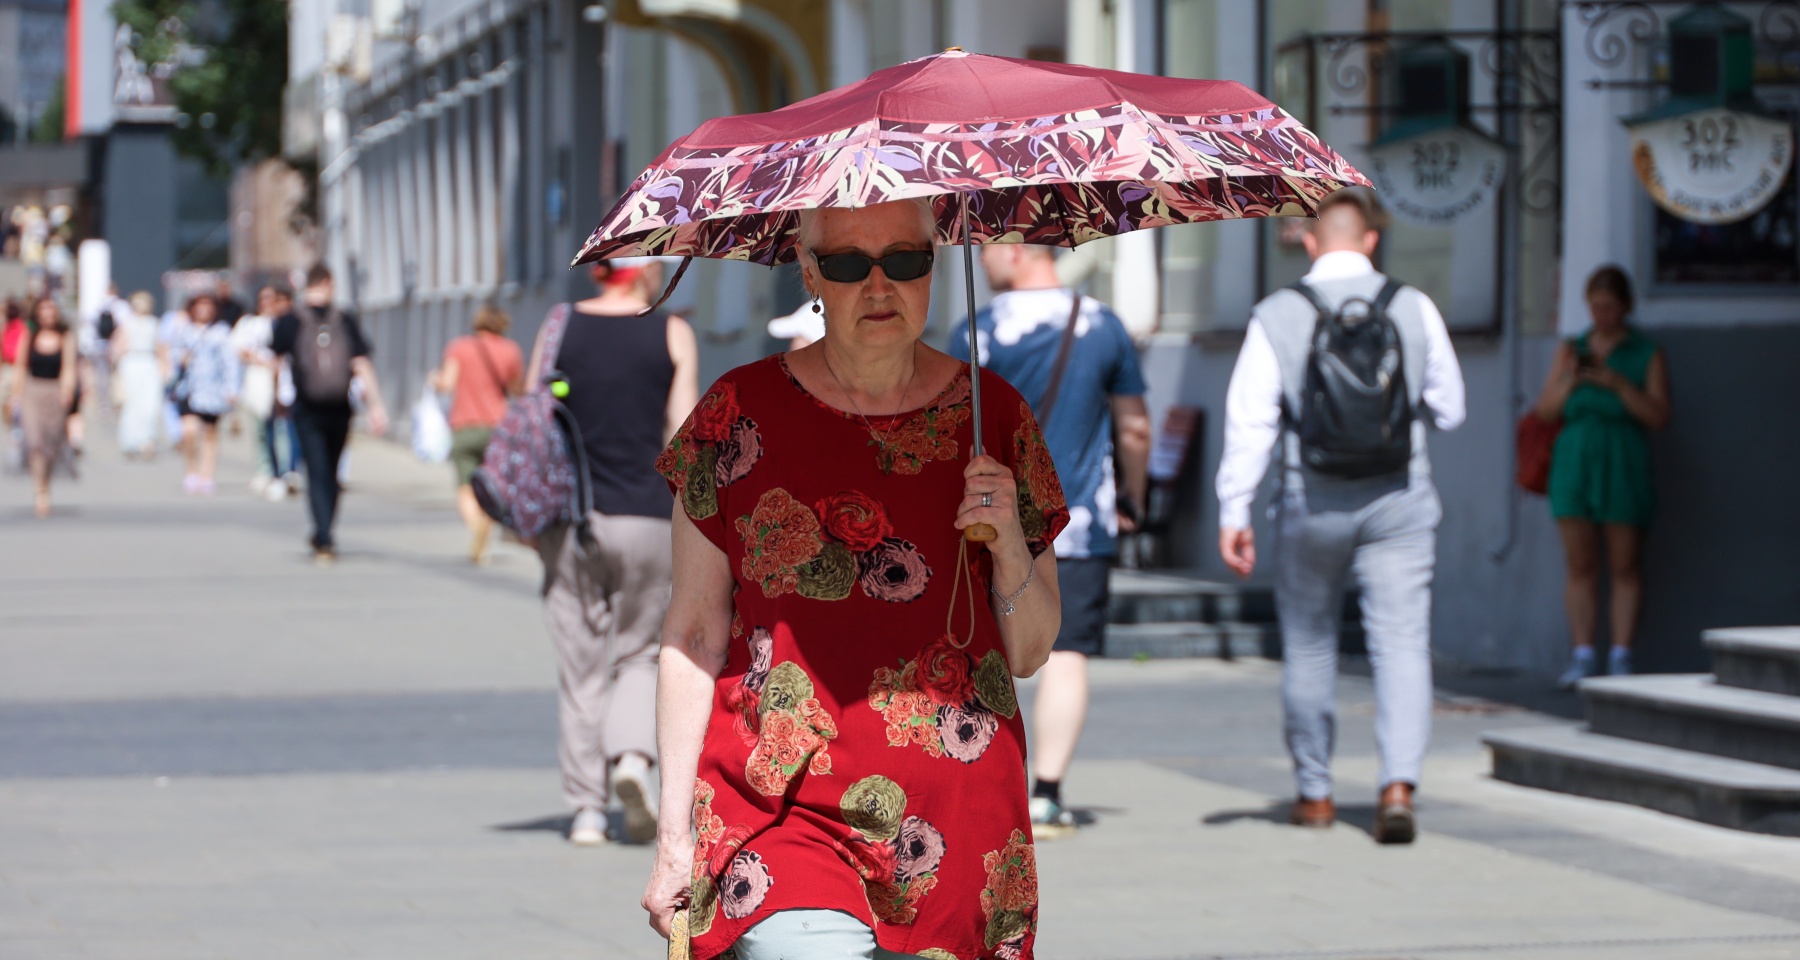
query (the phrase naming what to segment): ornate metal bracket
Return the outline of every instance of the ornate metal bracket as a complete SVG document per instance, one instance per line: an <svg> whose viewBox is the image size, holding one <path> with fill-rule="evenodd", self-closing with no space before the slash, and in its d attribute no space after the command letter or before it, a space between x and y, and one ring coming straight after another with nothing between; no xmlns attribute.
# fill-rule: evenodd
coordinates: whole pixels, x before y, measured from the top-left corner
<svg viewBox="0 0 1800 960"><path fill-rule="evenodd" d="M1309 98L1323 91L1329 100L1324 109L1332 115L1385 115L1396 111L1396 105L1382 102L1376 81L1385 60L1406 44L1422 42L1452 42L1470 52L1472 66L1493 81L1494 100L1468 105L1472 113L1493 117L1493 137L1506 148L1520 153L1520 198L1527 213L1552 214L1560 207L1562 39L1559 31L1483 30L1448 30L1310 34L1283 46L1278 54L1305 53L1308 78Z"/></svg>
<svg viewBox="0 0 1800 960"><path fill-rule="evenodd" d="M1581 47L1590 62L1600 68L1616 68L1629 63L1633 55L1647 50L1653 54L1665 35L1665 13L1675 13L1693 6L1696 0L1570 0L1566 5L1574 7L1584 35ZM1776 79L1759 78L1758 86L1800 86L1800 0L1763 0L1757 13L1754 34L1757 47L1778 74ZM1586 82L1591 89L1632 88L1658 88L1667 83L1657 78L1617 79L1594 77Z"/></svg>

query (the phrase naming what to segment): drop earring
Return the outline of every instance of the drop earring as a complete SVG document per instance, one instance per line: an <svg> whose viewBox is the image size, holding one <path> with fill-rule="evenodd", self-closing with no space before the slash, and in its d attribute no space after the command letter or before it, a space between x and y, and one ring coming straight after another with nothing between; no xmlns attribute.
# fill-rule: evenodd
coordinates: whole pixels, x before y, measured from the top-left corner
<svg viewBox="0 0 1800 960"><path fill-rule="evenodd" d="M811 308L812 312L816 314L822 314L822 305L820 299L814 298Z"/></svg>

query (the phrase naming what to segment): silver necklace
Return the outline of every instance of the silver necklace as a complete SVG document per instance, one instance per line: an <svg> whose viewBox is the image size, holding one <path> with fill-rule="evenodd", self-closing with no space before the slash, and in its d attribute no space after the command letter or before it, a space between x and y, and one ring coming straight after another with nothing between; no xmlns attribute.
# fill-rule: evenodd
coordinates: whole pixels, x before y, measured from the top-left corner
<svg viewBox="0 0 1800 960"><path fill-rule="evenodd" d="M884 455L890 442L893 425L885 432L876 430L836 373L829 360L828 353L822 350L821 357L834 382L871 434L877 437ZM915 363L900 397L899 405L904 413L906 397L909 393L917 372L916 351L915 347Z"/></svg>

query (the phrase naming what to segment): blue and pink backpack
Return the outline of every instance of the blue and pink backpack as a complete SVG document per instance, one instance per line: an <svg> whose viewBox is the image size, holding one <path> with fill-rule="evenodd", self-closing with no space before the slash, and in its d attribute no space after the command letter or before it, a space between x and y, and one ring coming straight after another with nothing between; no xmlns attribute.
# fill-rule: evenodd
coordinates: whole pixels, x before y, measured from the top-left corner
<svg viewBox="0 0 1800 960"><path fill-rule="evenodd" d="M556 366L571 307L562 303L546 317L538 380L531 390L509 403L506 413L493 432L480 467L474 473L470 483L481 509L497 522L525 538L536 538L554 525L566 523L576 526L579 544L587 542L587 524L593 502L585 450L580 441L580 430L571 412L559 401L553 386L564 381Z"/></svg>

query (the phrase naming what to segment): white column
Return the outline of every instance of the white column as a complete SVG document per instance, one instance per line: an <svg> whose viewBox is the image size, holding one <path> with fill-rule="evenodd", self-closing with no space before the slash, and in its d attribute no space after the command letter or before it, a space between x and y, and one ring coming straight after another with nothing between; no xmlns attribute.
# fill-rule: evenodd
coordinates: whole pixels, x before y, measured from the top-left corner
<svg viewBox="0 0 1800 960"><path fill-rule="evenodd" d="M522 230L523 212L520 208L521 152L520 100L517 92L522 81L519 60L514 60L515 66L504 85L497 91L500 97L499 110L502 128L500 166L499 219L505 242L502 254L504 261L500 276L501 282L524 281L523 262L525 251Z"/></svg>
<svg viewBox="0 0 1800 960"><path fill-rule="evenodd" d="M500 218L498 214L498 178L493 117L498 88L484 88L472 98L474 150L475 169L474 173L476 224L474 235L478 247L476 269L471 282L489 291L500 283L498 251L501 233Z"/></svg>
<svg viewBox="0 0 1800 960"><path fill-rule="evenodd" d="M394 195L390 206L396 218L395 245L396 257L395 264L397 293L402 297L410 295L418 282L419 260L419 245L417 225L415 173L413 163L416 121L410 121L390 141L389 148L393 173L391 180Z"/></svg>
<svg viewBox="0 0 1800 960"><path fill-rule="evenodd" d="M1155 237L1149 230L1121 235L1114 241L1112 275L1112 306L1133 338L1146 337L1157 328L1159 311L1160 273ZM1117 69L1134 72L1153 72L1156 66L1154 0L1114 0L1114 61Z"/></svg>
<svg viewBox="0 0 1800 960"><path fill-rule="evenodd" d="M413 175L413 200L415 239L416 278L415 289L417 293L433 290L442 282L438 266L436 224L432 169L432 117L436 112L435 108L421 107L411 140Z"/></svg>
<svg viewBox="0 0 1800 960"><path fill-rule="evenodd" d="M461 282L457 269L457 249L460 244L460 222L456 215L455 182L452 170L452 141L451 130L454 108L446 108L438 112L432 123L435 129L432 141L435 227L433 241L437 251L437 288L441 290L456 286Z"/></svg>
<svg viewBox="0 0 1800 960"><path fill-rule="evenodd" d="M871 71L867 0L832 0L830 14L830 32L831 58L830 83L833 88L860 80Z"/></svg>
<svg viewBox="0 0 1800 960"><path fill-rule="evenodd" d="M456 121L454 134L456 183L456 210L455 221L458 225L459 242L457 248L458 286L464 288L478 286L482 281L482 271L478 264L477 246L490 231L476 202L476 174L474 161L475 139L475 100L478 96L462 96L453 111Z"/></svg>

